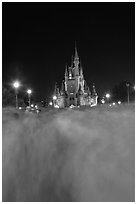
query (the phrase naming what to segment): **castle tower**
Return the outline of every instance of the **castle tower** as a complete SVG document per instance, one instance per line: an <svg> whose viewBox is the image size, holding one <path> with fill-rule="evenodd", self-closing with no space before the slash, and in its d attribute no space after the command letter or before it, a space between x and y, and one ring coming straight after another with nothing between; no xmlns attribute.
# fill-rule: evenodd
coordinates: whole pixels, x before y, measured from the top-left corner
<svg viewBox="0 0 137 204"><path fill-rule="evenodd" d="M75 46L75 50L74 63L74 72L75 76L78 76L79 74L79 58L76 45Z"/></svg>
<svg viewBox="0 0 137 204"><path fill-rule="evenodd" d="M55 97L54 103L54 107L59 107L61 108L73 106L75 107L86 106L92 106L90 107L97 105L97 99L98 97L95 89L95 85L93 83L92 95L91 93L84 78L82 64L81 66L81 62L79 59L78 53L76 45L75 46L75 53L73 58L71 58L71 66L69 67L66 65L64 77L65 78L62 82L62 84L60 90L59 89L56 82L55 87L54 93Z"/></svg>

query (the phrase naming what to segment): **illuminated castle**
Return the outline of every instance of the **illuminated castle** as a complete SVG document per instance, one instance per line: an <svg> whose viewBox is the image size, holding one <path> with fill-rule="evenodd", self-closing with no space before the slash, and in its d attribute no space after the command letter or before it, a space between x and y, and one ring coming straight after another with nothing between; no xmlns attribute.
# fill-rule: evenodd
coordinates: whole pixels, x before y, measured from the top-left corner
<svg viewBox="0 0 137 204"><path fill-rule="evenodd" d="M58 108L71 107L89 106L93 106L97 105L97 99L98 97L95 89L95 85L93 84L92 88L92 92L90 92L89 88L87 85L85 79L84 81L83 70L81 64L79 61L79 58L78 53L76 47L75 48L75 55L73 59L72 60L71 66L69 67L66 66L65 77L65 78L62 82L61 89L58 88L57 84L55 84L55 88L53 96L53 106Z"/></svg>

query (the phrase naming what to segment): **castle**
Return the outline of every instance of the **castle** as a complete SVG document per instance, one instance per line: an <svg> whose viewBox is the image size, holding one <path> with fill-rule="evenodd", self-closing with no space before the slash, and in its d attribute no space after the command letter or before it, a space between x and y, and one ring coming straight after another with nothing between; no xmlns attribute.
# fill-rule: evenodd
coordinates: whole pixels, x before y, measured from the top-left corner
<svg viewBox="0 0 137 204"><path fill-rule="evenodd" d="M54 91L53 96L53 101L52 103L55 108L75 107L88 106L96 106L97 104L97 99L98 97L95 89L95 85L93 84L92 88L92 92L90 92L89 88L87 85L83 75L83 71L79 58L76 46L75 47L75 56L72 58L72 62L70 67L67 67L66 65L65 77L63 81L60 89L58 87L56 82Z"/></svg>

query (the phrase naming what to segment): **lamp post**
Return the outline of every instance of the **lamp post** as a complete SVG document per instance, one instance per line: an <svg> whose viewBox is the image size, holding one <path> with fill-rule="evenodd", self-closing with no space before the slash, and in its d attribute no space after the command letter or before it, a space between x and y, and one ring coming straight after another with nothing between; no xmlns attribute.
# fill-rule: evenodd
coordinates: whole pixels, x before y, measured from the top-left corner
<svg viewBox="0 0 137 204"><path fill-rule="evenodd" d="M129 105L129 88L130 84L128 83L126 83L127 89L127 101Z"/></svg>
<svg viewBox="0 0 137 204"><path fill-rule="evenodd" d="M13 87L15 88L15 92L16 102L16 106L15 104L17 110L18 108L18 89L20 85L21 84L17 81L16 80L13 84Z"/></svg>
<svg viewBox="0 0 137 204"><path fill-rule="evenodd" d="M107 98L107 99L109 103L110 95L109 93L108 93L104 96Z"/></svg>
<svg viewBox="0 0 137 204"><path fill-rule="evenodd" d="M31 101L31 93L32 93L31 89L29 89L27 90L29 101L29 107L30 109Z"/></svg>

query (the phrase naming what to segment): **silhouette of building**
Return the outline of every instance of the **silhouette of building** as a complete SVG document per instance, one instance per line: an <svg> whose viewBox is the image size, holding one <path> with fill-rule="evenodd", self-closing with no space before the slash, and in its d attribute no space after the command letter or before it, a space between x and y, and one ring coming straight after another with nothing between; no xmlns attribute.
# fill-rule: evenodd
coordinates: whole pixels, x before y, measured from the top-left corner
<svg viewBox="0 0 137 204"><path fill-rule="evenodd" d="M97 99L98 97L95 89L95 85L93 84L92 88L92 92L91 93L84 78L83 71L79 58L76 46L75 47L75 56L73 57L72 58L71 66L69 67L66 66L65 75L64 79L62 82L62 83L60 90L56 82L53 96L53 103L52 101L53 106L58 108L71 107L89 106L93 106L97 105Z"/></svg>

